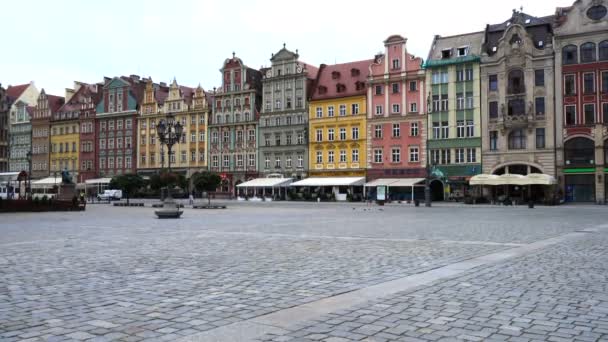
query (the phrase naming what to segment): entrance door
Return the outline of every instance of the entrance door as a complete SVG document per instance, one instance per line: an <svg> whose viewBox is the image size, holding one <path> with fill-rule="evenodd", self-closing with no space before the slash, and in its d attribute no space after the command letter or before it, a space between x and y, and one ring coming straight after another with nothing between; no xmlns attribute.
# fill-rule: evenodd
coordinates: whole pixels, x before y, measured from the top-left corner
<svg viewBox="0 0 608 342"><path fill-rule="evenodd" d="M579 175L565 175L566 195L566 201L573 202L595 202L595 174L581 174Z"/></svg>
<svg viewBox="0 0 608 342"><path fill-rule="evenodd" d="M431 181L430 186L431 197L432 201L443 201L444 199L444 187L442 182L436 179Z"/></svg>

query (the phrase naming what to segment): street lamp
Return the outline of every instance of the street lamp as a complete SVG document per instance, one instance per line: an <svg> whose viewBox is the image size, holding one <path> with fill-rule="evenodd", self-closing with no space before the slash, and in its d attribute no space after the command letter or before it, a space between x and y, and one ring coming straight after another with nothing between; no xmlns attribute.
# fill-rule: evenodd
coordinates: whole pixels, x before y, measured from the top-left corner
<svg viewBox="0 0 608 342"><path fill-rule="evenodd" d="M171 158L173 145L179 142L183 134L184 127L177 121L172 113L168 113L165 119L161 120L156 127L158 137L161 147L166 144L169 158L168 163L168 173L171 174ZM167 189L167 196L163 201L163 208L155 212L159 218L179 218L182 213L177 205L171 195L171 185L169 185Z"/></svg>
<svg viewBox="0 0 608 342"><path fill-rule="evenodd" d="M26 155L28 163L28 180L27 178L28 184L28 193L30 200L32 197L31 179L32 167L32 152L33 151L29 150Z"/></svg>
<svg viewBox="0 0 608 342"><path fill-rule="evenodd" d="M425 207L431 207L431 202L430 183L431 171L435 166L436 164L434 160L432 160L430 165L427 164L426 170L425 187Z"/></svg>

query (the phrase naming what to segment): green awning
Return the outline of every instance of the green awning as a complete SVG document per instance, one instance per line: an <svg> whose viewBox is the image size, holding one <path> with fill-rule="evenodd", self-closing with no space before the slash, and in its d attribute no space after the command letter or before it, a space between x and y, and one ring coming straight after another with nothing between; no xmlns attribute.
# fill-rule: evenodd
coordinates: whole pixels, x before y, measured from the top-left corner
<svg viewBox="0 0 608 342"><path fill-rule="evenodd" d="M480 62L480 56L471 55L469 56L459 57L447 59L433 60L428 60L423 64L423 68L430 68L458 64L474 62Z"/></svg>

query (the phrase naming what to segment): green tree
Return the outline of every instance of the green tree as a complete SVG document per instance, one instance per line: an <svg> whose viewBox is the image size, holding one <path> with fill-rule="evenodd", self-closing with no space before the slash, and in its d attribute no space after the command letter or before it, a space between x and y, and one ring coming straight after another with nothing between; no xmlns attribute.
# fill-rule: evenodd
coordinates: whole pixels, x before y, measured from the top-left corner
<svg viewBox="0 0 608 342"><path fill-rule="evenodd" d="M192 184L197 191L202 192L207 192L208 203L210 206L210 197L209 192L215 192L217 188L221 182L221 178L218 174L211 172L196 172L192 177Z"/></svg>
<svg viewBox="0 0 608 342"><path fill-rule="evenodd" d="M119 189L123 191L127 199L127 204L129 204L129 200L131 195L137 191L145 185L144 179L140 176L136 174L124 174L112 178L109 185L113 189Z"/></svg>

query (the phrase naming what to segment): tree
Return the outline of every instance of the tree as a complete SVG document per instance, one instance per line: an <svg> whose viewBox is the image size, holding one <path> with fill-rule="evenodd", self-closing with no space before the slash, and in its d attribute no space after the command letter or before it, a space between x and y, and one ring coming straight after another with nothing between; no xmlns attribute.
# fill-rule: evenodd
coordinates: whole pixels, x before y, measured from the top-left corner
<svg viewBox="0 0 608 342"><path fill-rule="evenodd" d="M218 174L211 172L196 172L192 177L192 183L195 189L200 192L207 192L208 203L210 206L210 197L209 192L215 191L221 182L221 178Z"/></svg>
<svg viewBox="0 0 608 342"><path fill-rule="evenodd" d="M124 174L112 178L109 185L113 189L119 189L123 191L127 199L127 204L129 204L129 199L131 195L144 186L145 182L143 178L136 174Z"/></svg>

